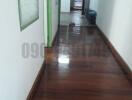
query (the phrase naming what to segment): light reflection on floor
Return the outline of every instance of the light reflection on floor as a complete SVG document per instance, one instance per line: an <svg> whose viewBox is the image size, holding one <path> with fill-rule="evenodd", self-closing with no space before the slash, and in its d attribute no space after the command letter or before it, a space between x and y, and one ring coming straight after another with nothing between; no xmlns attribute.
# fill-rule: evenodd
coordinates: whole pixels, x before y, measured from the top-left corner
<svg viewBox="0 0 132 100"><path fill-rule="evenodd" d="M58 59L58 63L63 64L69 64L70 60L68 56L66 55L60 55Z"/></svg>

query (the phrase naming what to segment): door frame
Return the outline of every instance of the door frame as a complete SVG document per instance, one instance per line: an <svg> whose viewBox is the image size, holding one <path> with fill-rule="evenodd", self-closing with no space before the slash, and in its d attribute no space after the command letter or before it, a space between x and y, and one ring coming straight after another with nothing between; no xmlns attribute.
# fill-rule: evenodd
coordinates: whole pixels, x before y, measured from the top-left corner
<svg viewBox="0 0 132 100"><path fill-rule="evenodd" d="M86 14L85 13L85 0L82 0L82 15Z"/></svg>
<svg viewBox="0 0 132 100"><path fill-rule="evenodd" d="M58 26L60 26L60 22L61 14L61 0L58 0Z"/></svg>
<svg viewBox="0 0 132 100"><path fill-rule="evenodd" d="M47 0L47 47L52 47L52 0ZM58 26L60 26L60 22L61 10L61 0L59 0L57 1L58 5Z"/></svg>
<svg viewBox="0 0 132 100"><path fill-rule="evenodd" d="M51 47L52 45L52 0L47 0L47 47Z"/></svg>

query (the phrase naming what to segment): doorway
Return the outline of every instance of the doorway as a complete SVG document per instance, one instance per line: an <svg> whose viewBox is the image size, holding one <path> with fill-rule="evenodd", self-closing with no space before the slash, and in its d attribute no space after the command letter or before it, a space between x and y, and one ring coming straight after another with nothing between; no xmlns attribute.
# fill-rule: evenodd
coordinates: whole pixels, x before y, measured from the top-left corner
<svg viewBox="0 0 132 100"><path fill-rule="evenodd" d="M78 10L82 10L83 2L83 0L71 0L71 11Z"/></svg>
<svg viewBox="0 0 132 100"><path fill-rule="evenodd" d="M82 15L84 15L84 12L85 8L84 10L85 6L85 0L72 0L69 2L71 2L70 6L70 10L73 11L77 11L77 10L81 11Z"/></svg>
<svg viewBox="0 0 132 100"><path fill-rule="evenodd" d="M89 24L84 14L85 2L85 0L61 0L61 2L59 6L59 8L60 8L62 9L58 12L62 12L58 15L62 16L60 18L60 25L69 26L69 25L82 26L88 26Z"/></svg>

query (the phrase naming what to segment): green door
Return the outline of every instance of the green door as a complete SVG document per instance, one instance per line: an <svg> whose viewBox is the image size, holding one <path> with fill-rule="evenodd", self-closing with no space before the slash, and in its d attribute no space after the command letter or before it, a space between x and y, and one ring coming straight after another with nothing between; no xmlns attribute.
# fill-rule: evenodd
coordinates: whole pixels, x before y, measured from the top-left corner
<svg viewBox="0 0 132 100"><path fill-rule="evenodd" d="M47 0L47 20L48 28L47 41L47 46L50 47L52 46L52 42L51 44L52 40L52 0Z"/></svg>
<svg viewBox="0 0 132 100"><path fill-rule="evenodd" d="M47 40L47 47L52 47L52 0L47 0L47 22L48 26L47 31L48 29ZM60 24L60 18L61 4L61 0L58 0L58 24Z"/></svg>

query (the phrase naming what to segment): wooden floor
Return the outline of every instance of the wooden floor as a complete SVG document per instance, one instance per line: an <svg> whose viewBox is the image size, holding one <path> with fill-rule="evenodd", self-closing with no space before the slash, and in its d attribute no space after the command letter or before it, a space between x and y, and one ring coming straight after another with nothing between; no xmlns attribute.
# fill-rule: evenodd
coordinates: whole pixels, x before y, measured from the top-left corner
<svg viewBox="0 0 132 100"><path fill-rule="evenodd" d="M132 85L129 80L128 81L124 73L108 48L99 34L99 30L97 28L79 27L73 27L61 26L59 31L59 35L58 35L53 48L47 49L46 52L47 52L46 59L47 66L46 71L43 75L42 78L35 95L34 94L33 100L132 100Z"/></svg>

